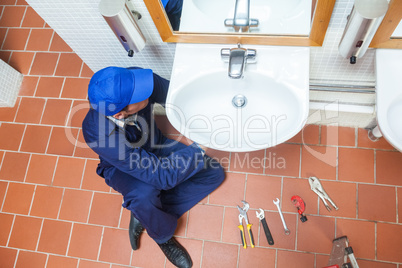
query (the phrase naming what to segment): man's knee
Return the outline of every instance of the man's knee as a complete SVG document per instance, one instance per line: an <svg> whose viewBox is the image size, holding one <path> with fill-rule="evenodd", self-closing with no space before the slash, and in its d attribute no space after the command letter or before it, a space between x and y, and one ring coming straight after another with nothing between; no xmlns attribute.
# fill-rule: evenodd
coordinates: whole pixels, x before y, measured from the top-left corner
<svg viewBox="0 0 402 268"><path fill-rule="evenodd" d="M131 190L124 196L123 195L124 199L123 207L127 208L132 211L135 211L139 209L146 211L147 210L153 209L155 206L159 201L159 197L158 197L160 193L158 190L150 188L146 188L140 189L136 188Z"/></svg>

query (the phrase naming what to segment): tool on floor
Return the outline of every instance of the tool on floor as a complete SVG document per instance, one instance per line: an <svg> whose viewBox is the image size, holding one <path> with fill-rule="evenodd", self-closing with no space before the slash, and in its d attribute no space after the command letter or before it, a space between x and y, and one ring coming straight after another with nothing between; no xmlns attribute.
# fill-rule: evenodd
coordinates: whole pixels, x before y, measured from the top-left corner
<svg viewBox="0 0 402 268"><path fill-rule="evenodd" d="M318 178L314 177L310 177L308 180L312 191L314 191L321 199L328 211L329 211L333 210L331 208L326 201L327 199L331 205L337 210L339 209L336 205L328 195L323 188Z"/></svg>
<svg viewBox="0 0 402 268"><path fill-rule="evenodd" d="M341 268L359 268L355 256L354 256L352 247L349 246L349 241L346 235L333 240L333 245L332 249L328 263L328 266L324 268L334 268L336 267ZM350 262L346 262L349 257Z"/></svg>
<svg viewBox="0 0 402 268"><path fill-rule="evenodd" d="M285 233L287 235L291 234L290 233L290 230L288 229L283 216L281 209L279 203L280 205L280 201L278 198L275 200L273 200L273 203L277 206L279 213L281 219L284 227Z"/></svg>
<svg viewBox="0 0 402 268"><path fill-rule="evenodd" d="M300 216L301 216L300 218L301 222L306 222L307 220L307 218L303 213L305 209L305 204L303 200L300 196L294 195L296 196L292 196L291 199L292 202L297 209Z"/></svg>
<svg viewBox="0 0 402 268"><path fill-rule="evenodd" d="M258 219L259 219L263 226L265 234L266 237L269 245L274 245L274 241L273 239L270 231L266 221L265 216L264 210L260 208L259 211L256 211L256 215Z"/></svg>
<svg viewBox="0 0 402 268"><path fill-rule="evenodd" d="M249 204L245 201L242 200L241 202L243 203L243 208L240 208L238 205L237 207L240 213L239 215L239 219L240 225L237 227L241 230L240 231L242 242L243 248L247 248L247 245L245 239L243 224L242 221L244 217L249 236L251 247L254 248L254 241L252 232L251 228L252 224L249 223L247 215L247 212L249 208Z"/></svg>

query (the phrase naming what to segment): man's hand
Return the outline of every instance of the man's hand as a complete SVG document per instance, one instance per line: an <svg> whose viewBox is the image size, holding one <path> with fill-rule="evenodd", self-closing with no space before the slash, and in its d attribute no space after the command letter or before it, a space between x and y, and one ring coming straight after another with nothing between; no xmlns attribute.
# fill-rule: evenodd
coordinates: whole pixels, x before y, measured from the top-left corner
<svg viewBox="0 0 402 268"><path fill-rule="evenodd" d="M208 148L209 147L206 147L200 144L197 145L201 148L201 149L205 151L205 154L207 152Z"/></svg>

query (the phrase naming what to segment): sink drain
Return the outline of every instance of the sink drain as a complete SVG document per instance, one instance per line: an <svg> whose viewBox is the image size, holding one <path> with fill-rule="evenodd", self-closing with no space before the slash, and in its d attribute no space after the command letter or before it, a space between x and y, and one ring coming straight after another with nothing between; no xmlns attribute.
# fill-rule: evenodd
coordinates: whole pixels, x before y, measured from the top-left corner
<svg viewBox="0 0 402 268"><path fill-rule="evenodd" d="M234 96L232 100L232 103L234 107L239 108L243 108L247 103L247 98L243 95L239 94L239 95Z"/></svg>

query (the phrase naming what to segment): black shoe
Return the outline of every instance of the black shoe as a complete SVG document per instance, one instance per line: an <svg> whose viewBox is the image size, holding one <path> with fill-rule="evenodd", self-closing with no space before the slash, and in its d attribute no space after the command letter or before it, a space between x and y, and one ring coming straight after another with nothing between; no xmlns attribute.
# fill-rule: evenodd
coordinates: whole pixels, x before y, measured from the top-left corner
<svg viewBox="0 0 402 268"><path fill-rule="evenodd" d="M138 248L138 246L139 238L144 229L140 222L136 219L132 213L131 214L129 226L129 235L131 246L133 250L137 250Z"/></svg>
<svg viewBox="0 0 402 268"><path fill-rule="evenodd" d="M184 247L180 244L172 237L172 238L167 241L167 242L160 244L158 244L165 255L169 261L177 267L182 268L188 268L192 267L192 261L190 256Z"/></svg>

